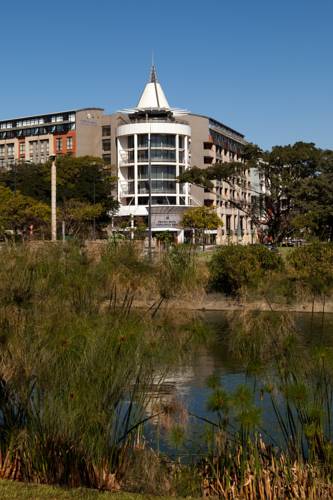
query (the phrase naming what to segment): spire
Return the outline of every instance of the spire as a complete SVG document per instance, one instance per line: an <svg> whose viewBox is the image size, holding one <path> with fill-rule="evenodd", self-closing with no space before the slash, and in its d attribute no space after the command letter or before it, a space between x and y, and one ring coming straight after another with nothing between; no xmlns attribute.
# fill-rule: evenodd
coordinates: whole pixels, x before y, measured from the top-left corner
<svg viewBox="0 0 333 500"><path fill-rule="evenodd" d="M151 68L150 75L150 83L156 83L158 82L157 78L157 74L155 65L153 63Z"/></svg>
<svg viewBox="0 0 333 500"><path fill-rule="evenodd" d="M149 80L144 89L137 106L138 109L170 109L168 102L161 86L157 78L157 73L155 65L152 57L152 63Z"/></svg>

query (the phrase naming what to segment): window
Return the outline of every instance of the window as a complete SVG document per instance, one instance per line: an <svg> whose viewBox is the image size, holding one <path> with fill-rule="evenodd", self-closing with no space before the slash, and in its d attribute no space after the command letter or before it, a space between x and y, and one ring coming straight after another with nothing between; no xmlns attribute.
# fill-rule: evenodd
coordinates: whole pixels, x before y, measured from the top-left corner
<svg viewBox="0 0 333 500"><path fill-rule="evenodd" d="M68 150L72 150L73 148L73 137L67 137L66 145L67 149Z"/></svg>
<svg viewBox="0 0 333 500"><path fill-rule="evenodd" d="M109 125L105 126L102 126L102 137L107 137L111 136L111 126Z"/></svg>
<svg viewBox="0 0 333 500"><path fill-rule="evenodd" d="M62 150L62 138L56 138L56 150L57 152L61 152Z"/></svg>
<svg viewBox="0 0 333 500"><path fill-rule="evenodd" d="M4 157L5 151L5 147L4 145L0 145L0 157Z"/></svg>
<svg viewBox="0 0 333 500"><path fill-rule="evenodd" d="M148 150L138 150L138 162L147 161L148 159Z"/></svg>
<svg viewBox="0 0 333 500"><path fill-rule="evenodd" d="M110 151L111 149L111 143L110 139L103 139L102 142L102 147L103 151Z"/></svg>
<svg viewBox="0 0 333 500"><path fill-rule="evenodd" d="M104 162L109 165L111 164L111 155L109 154L104 154L103 157Z"/></svg>
<svg viewBox="0 0 333 500"><path fill-rule="evenodd" d="M134 167L130 166L132 167L128 167L127 170L127 177L129 180L133 180L134 178Z"/></svg>
<svg viewBox="0 0 333 500"><path fill-rule="evenodd" d="M151 147L153 148L157 147L158 148L175 148L176 144L176 137L175 135L167 134L151 134Z"/></svg>
<svg viewBox="0 0 333 500"><path fill-rule="evenodd" d="M153 193L176 193L176 182L170 181L152 180L151 185L152 194ZM147 181L139 181L138 184L138 193L141 194L145 194L149 192L149 182Z"/></svg>
<svg viewBox="0 0 333 500"><path fill-rule="evenodd" d="M138 197L138 205L148 205L148 197Z"/></svg>
<svg viewBox="0 0 333 500"><path fill-rule="evenodd" d="M139 134L138 137L138 147L141 148L148 147L148 134Z"/></svg>
<svg viewBox="0 0 333 500"><path fill-rule="evenodd" d="M7 155L10 156L14 156L14 144L8 144L7 147Z"/></svg>
<svg viewBox="0 0 333 500"><path fill-rule="evenodd" d="M20 156L24 156L25 154L25 143L20 143L19 146L19 152Z"/></svg>
<svg viewBox="0 0 333 500"><path fill-rule="evenodd" d="M130 136L128 136L128 149L133 149L134 147L134 136L132 135Z"/></svg>
<svg viewBox="0 0 333 500"><path fill-rule="evenodd" d="M151 175L152 179L160 180L175 179L176 177L176 167L171 165L152 165L151 170ZM143 165L138 167L138 179L148 179L148 165Z"/></svg>
<svg viewBox="0 0 333 500"><path fill-rule="evenodd" d="M176 161L176 151L174 150L152 149L151 152L151 160L154 161L158 160L163 161Z"/></svg>
<svg viewBox="0 0 333 500"><path fill-rule="evenodd" d="M179 149L184 149L184 136L181 136L180 134L179 139Z"/></svg>

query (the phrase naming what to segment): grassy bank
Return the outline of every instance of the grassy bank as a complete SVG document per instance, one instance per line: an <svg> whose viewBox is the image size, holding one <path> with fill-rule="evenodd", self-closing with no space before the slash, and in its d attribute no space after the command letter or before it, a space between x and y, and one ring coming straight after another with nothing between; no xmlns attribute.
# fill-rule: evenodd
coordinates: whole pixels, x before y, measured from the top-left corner
<svg viewBox="0 0 333 500"><path fill-rule="evenodd" d="M143 495L132 493L122 493L101 492L94 490L82 488L68 489L52 486L40 485L2 480L0 480L0 496L1 500L17 500L21 499L42 500L66 500L71 499L94 500L153 500L157 498L156 496L148 495ZM157 497L161 500L176 500L182 497L174 497L164 496L162 497Z"/></svg>
<svg viewBox="0 0 333 500"><path fill-rule="evenodd" d="M173 308L160 309L163 304L193 296L208 281L210 287L220 289L237 302L253 293L261 294L271 306L274 295L290 300L303 293L324 303L319 331L323 334L326 301L332 285L331 246L323 246L292 252L286 263L261 247L219 249L208 265L209 275L199 265L191 247L173 247L157 261L151 262L138 254L130 243L109 246L99 259L91 257L78 245L51 245L29 250L22 246L5 248L0 254L0 478L18 480L23 483L3 483L3 499L7 488L23 488L20 492L39 499L39 488L43 488L42 497L57 498L109 497L96 491L102 489L144 492L144 499L153 494L197 497L201 494L252 499L332 496L333 458L333 423L331 418L333 395L333 351L322 343L311 349L304 345L291 315L246 310L228 315L228 351L236 356L245 373L258 378L256 384L262 398L270 400L283 441L282 447L269 437L262 426L261 411L256 404L254 391L241 385L228 393L220 379L213 375L207 382L210 391L207 404L212 420L194 416L208 426L200 444L205 454L189 465L165 456L145 441L145 424L158 422L155 439L159 441L160 421L179 444L191 423L185 407L162 398L162 383L173 368L183 362L187 353L206 338L203 325ZM65 490L35 486L27 482L66 486L70 488L86 487L92 490ZM139 299L151 296L154 300L139 312L132 307ZM112 498L141 498L115 493Z"/></svg>

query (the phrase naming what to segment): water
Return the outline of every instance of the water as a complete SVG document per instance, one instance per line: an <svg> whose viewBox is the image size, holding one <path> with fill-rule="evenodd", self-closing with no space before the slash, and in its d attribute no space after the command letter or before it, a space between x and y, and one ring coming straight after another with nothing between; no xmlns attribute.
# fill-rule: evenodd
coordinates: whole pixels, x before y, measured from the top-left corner
<svg viewBox="0 0 333 500"><path fill-rule="evenodd" d="M229 393L234 392L238 386L244 384L250 388L256 406L261 409L261 432L266 441L274 445L283 446L283 436L277 422L270 396L262 391L262 385L272 375L270 366L264 367L259 374L253 375L249 374L245 365L234 355L230 352L228 342L228 325L225 313L221 312L207 312L199 314L202 320L214 333L212 342L207 345L194 348L184 363L172 370L166 381L165 390L162 397L164 403L184 407L189 415L187 421L182 412L180 418L175 414L175 420L186 432L181 444L176 446L171 437L169 421L166 425L161 421L155 420L153 424L148 427L146 434L148 440L152 446L174 457L179 456L186 460L195 459L207 450L207 441L205 434L210 426L201 418L216 422L216 414L207 410L207 402L212 390L207 387L207 378L214 373L220 381L224 389ZM315 314L312 319L309 313L295 313L293 317L297 329L300 333L302 348L311 349L317 346L333 347L333 314L325 314L324 322L321 314ZM281 406L283 402L280 397Z"/></svg>

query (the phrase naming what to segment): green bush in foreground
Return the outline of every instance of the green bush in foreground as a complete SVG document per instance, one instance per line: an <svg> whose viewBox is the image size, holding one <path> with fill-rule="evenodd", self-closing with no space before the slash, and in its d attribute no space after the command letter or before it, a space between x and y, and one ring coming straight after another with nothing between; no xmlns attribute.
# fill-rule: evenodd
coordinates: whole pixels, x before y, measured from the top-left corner
<svg viewBox="0 0 333 500"><path fill-rule="evenodd" d="M218 292L222 292L227 295L238 296L246 289L254 289L273 272L282 271L284 268L284 264L280 255L272 252L265 247L260 245L251 245L249 246L235 245L220 247L213 255L209 265L210 278L209 279L209 285L210 289Z"/></svg>

